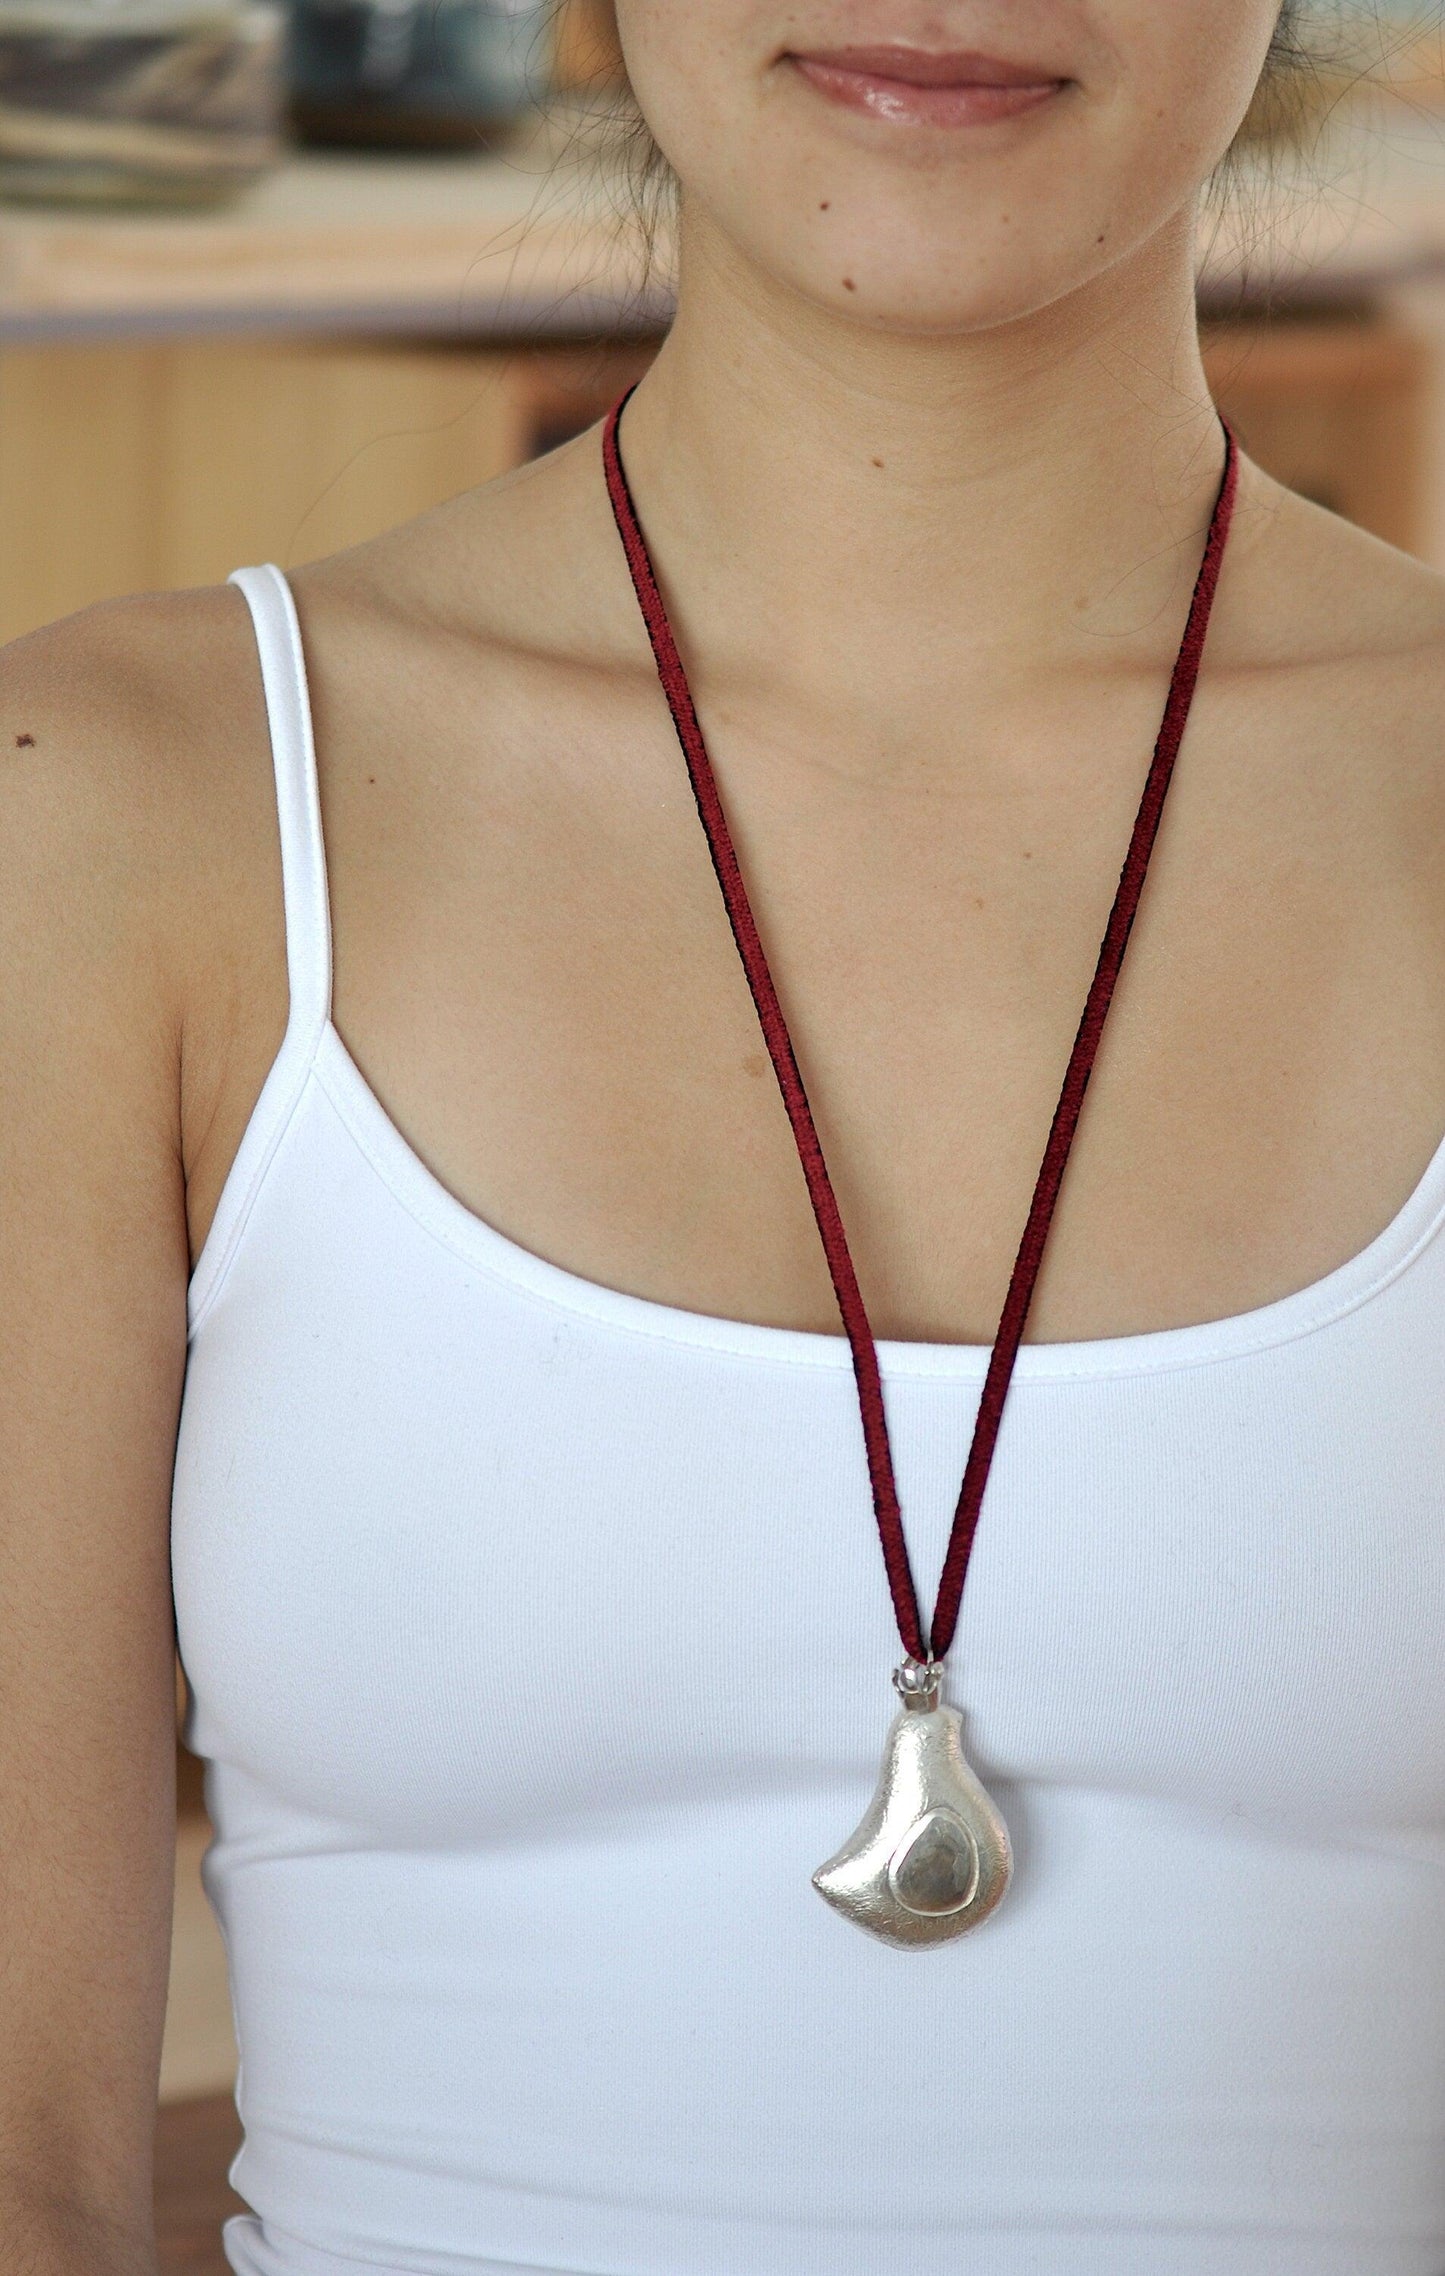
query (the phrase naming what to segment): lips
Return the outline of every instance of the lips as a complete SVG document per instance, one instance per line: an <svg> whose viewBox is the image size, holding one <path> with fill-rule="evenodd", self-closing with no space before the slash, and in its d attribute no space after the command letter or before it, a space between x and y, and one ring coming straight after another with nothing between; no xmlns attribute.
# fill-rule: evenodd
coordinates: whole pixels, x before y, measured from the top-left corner
<svg viewBox="0 0 1445 2276"><path fill-rule="evenodd" d="M949 127L983 125L1019 116L1051 101L1069 82L1036 66L970 52L933 52L896 45L799 52L788 57L798 73L818 94L840 105L895 123Z"/></svg>

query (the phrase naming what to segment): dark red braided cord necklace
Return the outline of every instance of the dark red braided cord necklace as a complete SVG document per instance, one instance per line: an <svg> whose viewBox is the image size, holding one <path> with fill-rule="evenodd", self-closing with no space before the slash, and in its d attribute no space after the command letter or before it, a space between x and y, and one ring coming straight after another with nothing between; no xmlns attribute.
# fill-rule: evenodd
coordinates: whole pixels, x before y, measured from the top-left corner
<svg viewBox="0 0 1445 2276"><path fill-rule="evenodd" d="M618 428L631 388L612 409L604 428L604 460L609 496L751 994L795 1138L854 1363L874 1506L903 1646L915 1660L943 1659L954 1634L965 1575L1007 1391L1073 1137L1136 912L1173 768L1192 703L1237 492L1237 452L1226 425L1224 470L1158 736L1115 897L1058 1101L986 1374L929 1635L924 1635L903 1529L884 1406L876 1346L796 1056L751 908L710 759L622 463Z"/></svg>
<svg viewBox="0 0 1445 2276"><path fill-rule="evenodd" d="M1079 1115L1126 948L1197 681L1237 490L1237 451L1227 424L1222 477L1158 736L1105 934L1063 1082L987 1369L929 1633L925 1638L901 1517L876 1346L801 1074L754 917L704 739L621 460L618 429L629 389L604 422L603 455L609 497L735 939L794 1136L852 1356L878 1533L906 1660L892 1679L902 1702L890 1730L876 1793L853 1835L811 1878L835 1909L883 1941L905 1948L940 1944L972 1930L995 1910L1012 1878L1012 1850L1006 1823L963 1753L961 1711L942 1703L943 1662L954 1633L970 1553L1012 1372Z"/></svg>

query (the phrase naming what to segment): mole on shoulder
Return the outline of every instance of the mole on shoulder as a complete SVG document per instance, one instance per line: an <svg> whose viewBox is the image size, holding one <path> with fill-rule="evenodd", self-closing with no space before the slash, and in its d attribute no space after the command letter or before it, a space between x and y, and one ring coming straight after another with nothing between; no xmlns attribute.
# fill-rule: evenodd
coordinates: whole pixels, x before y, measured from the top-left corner
<svg viewBox="0 0 1445 2276"><path fill-rule="evenodd" d="M15 737L15 748L35 747L36 738L31 732L22 732Z"/></svg>

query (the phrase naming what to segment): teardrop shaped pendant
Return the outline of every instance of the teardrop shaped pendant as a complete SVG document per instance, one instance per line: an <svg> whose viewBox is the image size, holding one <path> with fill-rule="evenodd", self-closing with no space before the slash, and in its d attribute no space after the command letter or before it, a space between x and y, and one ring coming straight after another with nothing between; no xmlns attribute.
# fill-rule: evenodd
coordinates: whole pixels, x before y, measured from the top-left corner
<svg viewBox="0 0 1445 2276"><path fill-rule="evenodd" d="M960 1712L940 1704L943 1664L908 1659L893 1675L902 1703L890 1728L879 1783L868 1809L853 1835L812 1877L815 1888L846 1917L885 1941L904 1948L931 1945L961 1936L984 1920L999 1904L1012 1874L1012 1854L1007 1825L963 1755Z"/></svg>

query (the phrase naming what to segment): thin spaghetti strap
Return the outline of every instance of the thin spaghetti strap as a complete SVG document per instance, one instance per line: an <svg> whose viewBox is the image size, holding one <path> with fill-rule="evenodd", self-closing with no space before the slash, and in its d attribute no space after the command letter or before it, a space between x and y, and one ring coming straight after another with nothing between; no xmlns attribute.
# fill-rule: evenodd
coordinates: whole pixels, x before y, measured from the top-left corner
<svg viewBox="0 0 1445 2276"><path fill-rule="evenodd" d="M332 953L329 901L310 706L300 630L289 585L280 569L269 565L239 569L230 576L248 603L257 644L273 761L282 869L289 1008L284 1036L243 1134L189 1287L190 1334L197 1334L219 1296L244 1236L250 1211L308 1085L330 1021Z"/></svg>
<svg viewBox="0 0 1445 2276"><path fill-rule="evenodd" d="M332 952L329 901L311 710L299 623L289 583L279 567L269 564L235 570L229 581L238 585L250 608L259 655L274 767L282 865L291 1031L314 1047L331 1014Z"/></svg>

